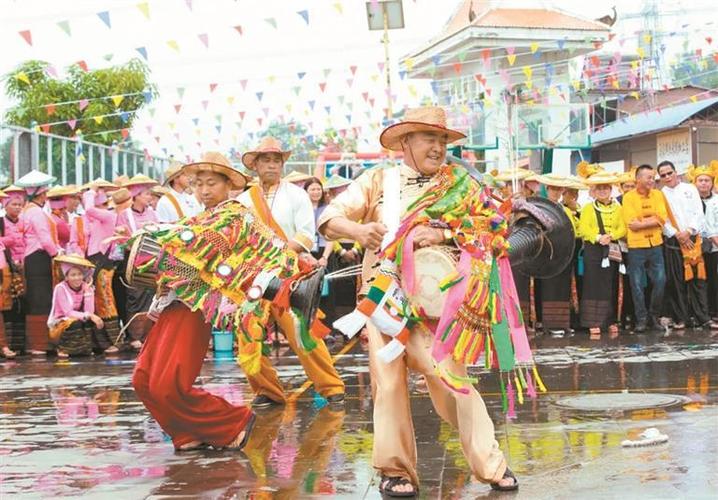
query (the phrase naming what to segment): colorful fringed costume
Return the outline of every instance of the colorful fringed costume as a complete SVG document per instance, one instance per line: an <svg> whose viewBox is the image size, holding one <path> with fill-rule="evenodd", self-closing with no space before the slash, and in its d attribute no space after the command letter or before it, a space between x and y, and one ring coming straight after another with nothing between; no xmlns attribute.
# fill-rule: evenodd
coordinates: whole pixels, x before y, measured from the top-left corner
<svg viewBox="0 0 718 500"><path fill-rule="evenodd" d="M247 373L258 373L271 305L290 311L301 334L301 342L304 350L311 351L317 344L308 331L307 320L299 311L290 307L289 295L294 283L311 271L285 243L255 217L251 211L236 201L227 201L213 210L204 212L192 218L184 219L181 226L159 229L151 234L161 246L161 252L155 256L133 262L138 272L156 272L158 289L169 290L193 311L200 311L208 323L217 329L235 332L240 346L238 361ZM273 278L279 278L283 284L272 300L258 300L267 284ZM259 295L250 297L250 290L253 286L260 289Z"/></svg>
<svg viewBox="0 0 718 500"><path fill-rule="evenodd" d="M420 196L409 206L392 238L381 254L382 263L367 296L350 315L337 321L334 325L351 335L360 329L363 320L370 319L381 332L405 344L409 335L403 333L407 324L421 322L435 331L432 350L435 366L443 381L454 390L464 394L476 379L457 375L442 367L448 356L461 365L476 365L483 357L483 365L499 370L505 411L513 415L514 397L523 403L523 393L534 398L537 390L546 390L534 366L508 257L507 222L492 199L488 190L470 177L462 167L443 166ZM442 280L440 287L445 293L444 307L435 327L415 304L389 308L396 318L387 331L386 322L377 321L377 311L385 311L386 296L396 295L394 291L397 287L410 297L415 293L416 284L414 262L414 228L430 225L450 228L459 251L456 272ZM381 358L389 362L401 353L401 349L387 346L391 354Z"/></svg>

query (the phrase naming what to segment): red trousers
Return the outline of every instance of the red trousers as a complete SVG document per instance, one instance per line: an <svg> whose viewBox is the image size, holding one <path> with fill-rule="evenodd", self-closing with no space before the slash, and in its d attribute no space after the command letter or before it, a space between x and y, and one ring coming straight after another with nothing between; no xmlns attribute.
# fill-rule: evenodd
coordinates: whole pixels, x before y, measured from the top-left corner
<svg viewBox="0 0 718 500"><path fill-rule="evenodd" d="M251 410L243 406L234 406L224 399L192 386L199 374L208 348L211 331L210 325L205 322L201 312L191 312L189 308L175 301L162 312L157 322L149 333L137 361L132 381L136 394L162 428L172 439L176 448L195 440L218 447L228 445L244 429L252 414Z"/></svg>

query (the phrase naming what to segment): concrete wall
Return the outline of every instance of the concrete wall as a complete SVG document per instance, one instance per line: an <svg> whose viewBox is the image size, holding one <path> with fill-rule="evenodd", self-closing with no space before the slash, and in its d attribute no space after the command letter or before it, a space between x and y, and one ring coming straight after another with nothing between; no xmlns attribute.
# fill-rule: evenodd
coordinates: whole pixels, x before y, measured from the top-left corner
<svg viewBox="0 0 718 500"><path fill-rule="evenodd" d="M707 164L712 160L718 160L718 127L699 127L696 133L698 143L697 150L697 163L700 165Z"/></svg>

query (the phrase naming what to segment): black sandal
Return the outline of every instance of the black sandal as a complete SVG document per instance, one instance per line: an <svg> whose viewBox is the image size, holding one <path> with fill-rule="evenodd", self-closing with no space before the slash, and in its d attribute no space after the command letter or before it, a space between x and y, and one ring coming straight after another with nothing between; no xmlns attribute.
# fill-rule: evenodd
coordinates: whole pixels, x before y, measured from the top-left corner
<svg viewBox="0 0 718 500"><path fill-rule="evenodd" d="M395 476L391 477L382 475L379 488L381 494L388 497L399 497L408 498L417 496L417 491L412 483L407 478ZM413 490L411 491L394 491L395 486L402 486L407 484L412 486Z"/></svg>
<svg viewBox="0 0 718 500"><path fill-rule="evenodd" d="M502 479L511 478L514 480L514 484L507 486L502 486L497 483L490 483L491 489L498 491L513 491L518 490L519 486L518 480L511 470L507 467L502 478Z"/></svg>
<svg viewBox="0 0 718 500"><path fill-rule="evenodd" d="M241 441L238 445L234 446L228 446L224 448L224 450L235 451L239 451L243 449L246 445L249 440L251 432L255 423L256 415L252 414L243 431L244 435Z"/></svg>

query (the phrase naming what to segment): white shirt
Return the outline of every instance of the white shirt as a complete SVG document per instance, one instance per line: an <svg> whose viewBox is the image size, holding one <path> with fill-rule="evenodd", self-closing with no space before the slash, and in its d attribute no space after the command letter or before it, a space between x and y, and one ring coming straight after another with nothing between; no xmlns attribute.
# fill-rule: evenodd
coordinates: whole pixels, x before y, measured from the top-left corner
<svg viewBox="0 0 718 500"><path fill-rule="evenodd" d="M295 241L307 251L311 251L315 236L315 224L313 207L309 196L305 190L288 182L281 181L277 189L271 193L266 201L274 219L281 228L289 241ZM249 191L245 191L236 199L248 208L254 208Z"/></svg>
<svg viewBox="0 0 718 500"><path fill-rule="evenodd" d="M170 187L170 192L177 201L184 213L183 217L187 217L196 215L202 211L202 207L195 197L195 196L189 193L179 193ZM181 217L177 212L176 208L167 195L158 200L156 212L158 221L162 223L173 223L178 221Z"/></svg>
<svg viewBox="0 0 718 500"><path fill-rule="evenodd" d="M705 223L702 235L705 238L710 238L718 236L718 194L712 194L711 197L705 200ZM718 252L718 245L714 244L712 246L711 252Z"/></svg>
<svg viewBox="0 0 718 500"><path fill-rule="evenodd" d="M663 231L664 235L668 237L674 236L678 231L689 230L692 235L700 234L703 229L705 218L703 211L702 202L698 190L693 184L684 183L680 183L674 188L665 186L661 189L668 201L672 213L679 227L675 229L669 219L665 224Z"/></svg>

